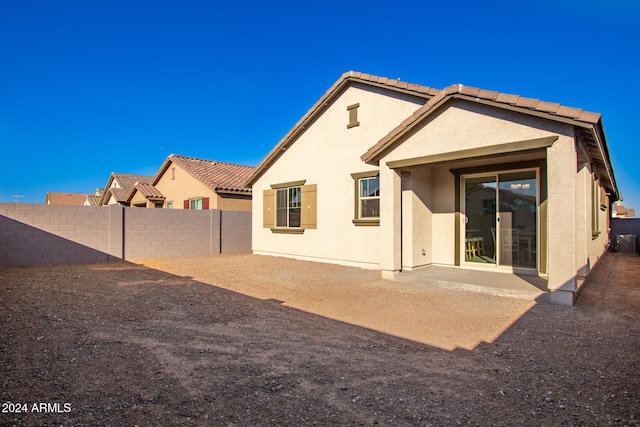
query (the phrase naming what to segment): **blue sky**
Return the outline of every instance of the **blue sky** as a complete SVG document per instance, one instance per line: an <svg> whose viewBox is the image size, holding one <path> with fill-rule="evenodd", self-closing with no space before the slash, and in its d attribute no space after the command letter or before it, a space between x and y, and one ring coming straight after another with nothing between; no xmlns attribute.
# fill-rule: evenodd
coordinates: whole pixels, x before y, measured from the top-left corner
<svg viewBox="0 0 640 427"><path fill-rule="evenodd" d="M640 112L634 91L640 72L640 2L617 0L464 1L368 2L321 1L222 2L189 0L152 0L68 1L0 0L0 147L4 164L0 171L0 201L32 203L43 203L47 191L87 192L104 186L111 171L153 175L170 153L251 165L256 165L314 103L345 71L354 70L440 88L456 83L531 97L601 113L619 189L623 192L626 206L640 208L639 150L635 127Z"/></svg>

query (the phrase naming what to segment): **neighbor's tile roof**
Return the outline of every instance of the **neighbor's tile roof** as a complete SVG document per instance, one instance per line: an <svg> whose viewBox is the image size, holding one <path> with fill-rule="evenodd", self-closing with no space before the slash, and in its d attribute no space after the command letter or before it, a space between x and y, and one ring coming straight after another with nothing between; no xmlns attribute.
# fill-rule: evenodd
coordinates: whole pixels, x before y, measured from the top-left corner
<svg viewBox="0 0 640 427"><path fill-rule="evenodd" d="M278 143L256 168L254 173L248 178L246 185L251 186L274 161L296 140L298 135L329 105L331 100L339 95L344 87L353 83L357 83L384 88L390 90L407 94L424 99L425 101L438 94L441 90L430 87L406 82L399 79L393 79L385 77L381 77L361 72L350 71L343 74L310 109Z"/></svg>
<svg viewBox="0 0 640 427"><path fill-rule="evenodd" d="M114 172L113 174L114 178L123 189L128 191L137 183L151 183L153 179L153 176L145 176L134 174L128 174L118 173Z"/></svg>
<svg viewBox="0 0 640 427"><path fill-rule="evenodd" d="M48 192L46 199L52 205L70 205L83 206L86 199L87 194L72 193L62 192Z"/></svg>
<svg viewBox="0 0 640 427"><path fill-rule="evenodd" d="M180 167L207 186L216 192L227 192L234 193L251 194L251 188L246 187L245 183L248 178L253 172L255 168L253 167L216 161L176 155L172 154L167 159ZM155 181L160 177L157 174Z"/></svg>
<svg viewBox="0 0 640 427"><path fill-rule="evenodd" d="M86 202L88 202L88 205L91 206L99 206L100 204L100 200L101 196L95 195L87 195L86 198Z"/></svg>
<svg viewBox="0 0 640 427"><path fill-rule="evenodd" d="M136 182L149 183L153 180L153 176L146 176L134 174L128 174L112 172L109 178L103 194L102 195L100 201L100 205L106 205L112 195L117 202L127 202L127 197L129 192ZM121 188L110 188L114 179Z"/></svg>
<svg viewBox="0 0 640 427"><path fill-rule="evenodd" d="M135 183L131 190L130 189L128 200L131 197L133 192L137 190L139 192L147 199L165 199L165 196L154 186L150 184L146 183Z"/></svg>

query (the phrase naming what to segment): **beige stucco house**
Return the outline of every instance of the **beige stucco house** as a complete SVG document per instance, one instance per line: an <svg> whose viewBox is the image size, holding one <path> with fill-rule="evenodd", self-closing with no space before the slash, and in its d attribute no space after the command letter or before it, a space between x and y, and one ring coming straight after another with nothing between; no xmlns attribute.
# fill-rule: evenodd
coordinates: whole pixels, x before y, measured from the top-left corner
<svg viewBox="0 0 640 427"><path fill-rule="evenodd" d="M246 180L254 171L253 167L171 154L167 158L153 178L147 183L135 183L127 195L127 200L131 206L182 209L213 209L239 211L251 211L251 188L245 187Z"/></svg>
<svg viewBox="0 0 640 427"><path fill-rule="evenodd" d="M546 280L552 302L570 305L581 283L606 248L611 202L619 198L600 115L553 103L458 85L441 90L351 71L338 80L269 153L246 182L253 188L253 253L343 264L381 270L383 277L393 278L398 272L434 265L543 276Z"/></svg>
<svg viewBox="0 0 640 427"><path fill-rule="evenodd" d="M99 205L103 206L110 205L116 205L129 206L129 202L127 199L127 195L136 183L149 183L154 177L134 174L128 174L113 172L110 175L106 185L100 196ZM96 190L96 195L100 194L100 190Z"/></svg>

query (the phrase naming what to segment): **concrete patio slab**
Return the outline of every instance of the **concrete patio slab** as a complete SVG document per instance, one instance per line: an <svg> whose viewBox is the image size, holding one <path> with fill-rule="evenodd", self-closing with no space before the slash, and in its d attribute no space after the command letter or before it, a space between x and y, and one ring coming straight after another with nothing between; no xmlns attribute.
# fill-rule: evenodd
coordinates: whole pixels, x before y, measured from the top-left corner
<svg viewBox="0 0 640 427"><path fill-rule="evenodd" d="M500 272L466 269L454 267L436 266L429 266L423 268L394 274L393 280L402 282L442 287L444 288L486 293L494 295L534 300L547 297L547 280L539 276L519 275L507 272Z"/></svg>

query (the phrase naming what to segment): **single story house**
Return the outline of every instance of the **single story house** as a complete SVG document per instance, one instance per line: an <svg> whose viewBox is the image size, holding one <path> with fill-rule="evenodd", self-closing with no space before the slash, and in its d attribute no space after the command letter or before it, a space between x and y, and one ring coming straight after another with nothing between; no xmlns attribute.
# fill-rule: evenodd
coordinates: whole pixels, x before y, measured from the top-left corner
<svg viewBox="0 0 640 427"><path fill-rule="evenodd" d="M570 306L584 278L606 249L611 203L619 198L600 115L559 104L455 84L442 90L357 72L344 73L259 164L245 185L253 187L252 247L254 253L380 269L384 278L392 278L401 271L436 265L543 276L547 281L550 300Z"/></svg>
<svg viewBox="0 0 640 427"><path fill-rule="evenodd" d="M127 202L132 206L178 209L213 209L239 211L251 211L251 188L245 186L245 182L254 171L253 167L171 154L166 159L154 177L148 182L135 183L131 188L126 197Z"/></svg>

